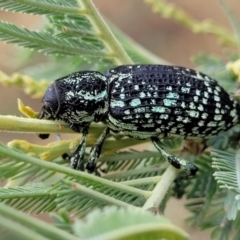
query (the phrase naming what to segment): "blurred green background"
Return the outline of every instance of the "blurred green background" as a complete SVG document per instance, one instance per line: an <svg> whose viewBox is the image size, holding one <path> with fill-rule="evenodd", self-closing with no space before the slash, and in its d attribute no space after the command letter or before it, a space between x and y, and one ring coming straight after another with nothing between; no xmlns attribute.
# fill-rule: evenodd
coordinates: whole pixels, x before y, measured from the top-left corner
<svg viewBox="0 0 240 240"><path fill-rule="evenodd" d="M218 43L216 38L212 36L195 34L181 25L171 20L162 18L159 14L154 14L151 9L151 6L140 0L130 0L126 1L112 0L95 0L94 2L101 14L140 44L150 51L173 64L188 67L195 68L194 62L191 62L191 57L202 52L212 54L223 55L224 48ZM221 8L217 1L201 0L202 1L183 0L181 1L167 1L174 3L185 11L190 15L197 20L211 19L221 25L227 28L231 31L231 26L224 12ZM17 98L21 98L23 102L36 110L40 110L41 104L41 99L32 99L27 96L19 89L0 86L0 110L2 115L14 115L21 116L17 109ZM199 230L190 229L182 220L186 218L188 214L183 207L184 200L176 200L172 199L168 205L166 214L173 222L187 230L191 235L191 239L209 239L209 233L199 233ZM13 45L7 45L0 42L1 55L0 62L0 69L8 74L18 71L21 72L18 66L16 57L17 47ZM0 19L6 21L12 22L20 26L25 26L31 29L38 29L42 26L43 22L41 17L0 11ZM0 137L0 141L5 143L14 139L25 139L34 143L40 143L44 144L47 142L41 142L35 134L28 135L8 133L1 133ZM240 15L240 4L239 0L232 0L227 2L235 12L237 17ZM40 58L33 61L44 61L40 54ZM54 140L53 135L48 142Z"/></svg>

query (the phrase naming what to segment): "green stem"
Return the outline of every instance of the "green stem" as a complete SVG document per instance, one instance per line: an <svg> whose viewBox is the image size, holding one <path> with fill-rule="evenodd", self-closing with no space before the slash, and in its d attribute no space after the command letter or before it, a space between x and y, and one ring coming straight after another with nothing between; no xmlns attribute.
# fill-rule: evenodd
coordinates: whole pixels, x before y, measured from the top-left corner
<svg viewBox="0 0 240 240"><path fill-rule="evenodd" d="M145 203L143 207L143 210L150 210L154 212L157 212L161 203L170 187L172 183L176 178L178 175L180 170L175 168L174 167L170 165L166 170L162 176L161 180L157 184L152 192L152 194L148 200Z"/></svg>
<svg viewBox="0 0 240 240"><path fill-rule="evenodd" d="M98 201L98 202L102 202L107 203L111 205L115 205L121 207L133 207L133 206L129 204L114 198L106 195L90 188L76 183L74 182L63 180L64 183L72 187L72 189L80 194L84 194L84 196L87 196Z"/></svg>
<svg viewBox="0 0 240 240"><path fill-rule="evenodd" d="M102 185L107 186L116 190L122 191L139 197L147 198L149 197L151 192L142 190L124 185L120 183L113 182L106 179L101 178L84 172L74 170L54 163L39 160L39 159L32 157L15 150L7 148L6 146L0 143L0 152L3 156L18 160L19 161L29 163L33 165L37 166L41 168L47 169L51 171L58 172L65 174L68 176L74 177L79 179L82 181L90 182L98 185Z"/></svg>
<svg viewBox="0 0 240 240"><path fill-rule="evenodd" d="M46 120L34 119L26 118L11 116L6 116L0 115L0 133L1 131L8 132L14 132L35 133L77 133L72 131L66 123L55 121ZM91 126L98 128L102 127L102 125L93 123Z"/></svg>
<svg viewBox="0 0 240 240"><path fill-rule="evenodd" d="M0 115L0 131L9 132L16 132L37 133L73 133L73 132L69 127L67 124L60 122L45 120L25 118L10 116L4 116Z"/></svg>
<svg viewBox="0 0 240 240"><path fill-rule="evenodd" d="M37 190L33 192L33 191L24 192L22 191L17 192L17 191L13 193L14 192L5 193L1 191L0 198L1 199L8 199L25 198L29 198L42 196L40 197L50 196L48 197L55 195L65 195L69 193L71 191L54 191L50 190L53 188L49 187L49 189L46 185L46 189L42 190L35 189ZM18 188L22 188L20 187L18 186ZM25 188L27 191L26 187Z"/></svg>
<svg viewBox="0 0 240 240"><path fill-rule="evenodd" d="M114 53L115 57L114 59L116 64L116 65L129 64L133 63L132 62L132 61L114 36L105 22L99 13L94 5L91 0L79 0L79 3L84 5L85 7L89 12L89 16L92 21L92 23L102 34L104 42L107 43L107 46L110 50L111 58Z"/></svg>
<svg viewBox="0 0 240 240"><path fill-rule="evenodd" d="M1 228L6 229L7 229L10 234L10 237L14 237L13 236L21 239L30 240L34 239L41 240L47 240L50 238L47 238L37 233L33 231L35 230L31 230L28 228L23 226L23 225L10 220L5 217L0 216L0 222Z"/></svg>
<svg viewBox="0 0 240 240"><path fill-rule="evenodd" d="M33 237L28 239L40 239L45 240L43 239L48 239L69 240L78 240L80 239L60 229L55 227L52 225L48 223L46 223L35 218L31 217L26 214L16 210L4 204L0 204L0 216L4 216L7 221L6 217L7 218L11 218L13 221L17 221L24 225L28 227L28 229L33 229L38 232L43 234L49 238L40 237L42 238L34 237L33 235L33 231L29 232ZM17 229L13 229L13 232L15 232L19 229L16 225Z"/></svg>
<svg viewBox="0 0 240 240"><path fill-rule="evenodd" d="M162 176L155 176L153 177L149 177L137 179L125 181L123 181L120 183L126 185L135 186L145 184L154 184L158 182L162 179Z"/></svg>
<svg viewBox="0 0 240 240"><path fill-rule="evenodd" d="M106 179L114 179L127 178L131 178L133 176L144 175L152 173L158 171L158 169L159 167L157 163L156 165L147 166L143 167L145 168L133 169L126 171L119 172L115 173L110 173L103 177Z"/></svg>

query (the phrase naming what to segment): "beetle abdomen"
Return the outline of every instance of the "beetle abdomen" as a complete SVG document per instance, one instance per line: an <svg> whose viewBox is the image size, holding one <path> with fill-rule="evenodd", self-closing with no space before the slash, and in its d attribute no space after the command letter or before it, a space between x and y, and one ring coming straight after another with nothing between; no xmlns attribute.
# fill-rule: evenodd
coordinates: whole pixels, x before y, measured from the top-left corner
<svg viewBox="0 0 240 240"><path fill-rule="evenodd" d="M167 136L172 134L187 137L198 137L202 138L210 136L229 129L239 121L239 105L223 88L218 85L216 81L201 73L185 68L172 66L154 65L128 65L115 68L109 71L109 94L110 98L109 121L110 127L115 131L122 131L127 135L134 137L143 138L160 135Z"/></svg>

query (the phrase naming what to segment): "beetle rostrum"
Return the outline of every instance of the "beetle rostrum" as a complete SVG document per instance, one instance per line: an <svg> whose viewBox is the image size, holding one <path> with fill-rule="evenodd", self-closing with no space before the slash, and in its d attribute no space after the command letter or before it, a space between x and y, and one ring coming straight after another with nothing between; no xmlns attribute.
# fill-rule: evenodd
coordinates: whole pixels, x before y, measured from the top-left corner
<svg viewBox="0 0 240 240"><path fill-rule="evenodd" d="M111 69L105 74L93 71L85 71L77 72L56 80L47 90L43 99L43 106L39 116L40 119L59 120L65 122L75 131L83 134L81 142L71 157L71 166L75 169L83 170L83 160L89 126L93 122L103 121L107 126L90 151L90 156L86 168L91 172L95 170L96 162L101 152L102 145L110 130L111 132L138 139L144 139L151 138L153 143L170 164L177 168L182 168L190 175L194 175L198 168L187 161L169 153L162 148L160 139L172 137L181 137L185 139L198 138L207 138L225 131L239 123L240 109L239 103L220 86L217 81L202 73L182 67L161 65L124 65ZM39 136L46 137L46 133Z"/></svg>

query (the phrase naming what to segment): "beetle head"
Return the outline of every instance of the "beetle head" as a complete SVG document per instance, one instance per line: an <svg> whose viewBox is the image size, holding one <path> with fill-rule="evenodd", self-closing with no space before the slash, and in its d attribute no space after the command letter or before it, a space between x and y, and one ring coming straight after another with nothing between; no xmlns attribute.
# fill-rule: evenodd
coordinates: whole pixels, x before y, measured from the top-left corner
<svg viewBox="0 0 240 240"><path fill-rule="evenodd" d="M54 83L50 85L46 91L46 92L42 100L43 105L41 111L39 115L39 119L55 120L60 107L60 101L58 92L55 83Z"/></svg>
<svg viewBox="0 0 240 240"><path fill-rule="evenodd" d="M107 77L98 72L90 71L83 71L79 72L76 72L69 75L56 80L53 84L49 86L42 101L43 102L43 106L39 116L40 119L57 120L63 121L69 124L69 125L73 130L78 132L82 129L90 125L93 121L97 122L102 120L106 115L108 111L108 90Z"/></svg>

